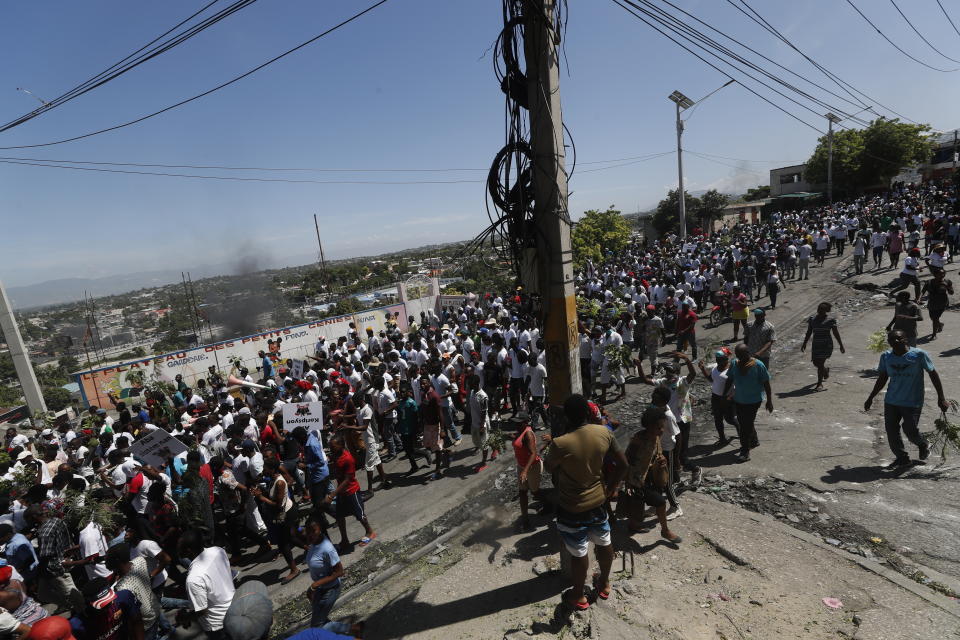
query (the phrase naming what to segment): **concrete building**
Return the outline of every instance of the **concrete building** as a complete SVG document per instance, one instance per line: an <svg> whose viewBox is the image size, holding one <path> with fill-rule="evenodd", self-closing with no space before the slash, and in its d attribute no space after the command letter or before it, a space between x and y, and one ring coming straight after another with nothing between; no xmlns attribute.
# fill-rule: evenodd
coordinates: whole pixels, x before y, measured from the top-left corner
<svg viewBox="0 0 960 640"><path fill-rule="evenodd" d="M739 223L745 223L756 224L761 222L761 213L762 207L771 199L763 199L758 201L735 203L731 203L724 207L722 218L712 221L711 231L716 232L725 226L729 228Z"/></svg>
<svg viewBox="0 0 960 640"><path fill-rule="evenodd" d="M770 170L770 177L769 181L770 189L770 196L774 198L784 195L801 192L808 192L818 190L804 180L804 173L806 168L806 164L799 164Z"/></svg>

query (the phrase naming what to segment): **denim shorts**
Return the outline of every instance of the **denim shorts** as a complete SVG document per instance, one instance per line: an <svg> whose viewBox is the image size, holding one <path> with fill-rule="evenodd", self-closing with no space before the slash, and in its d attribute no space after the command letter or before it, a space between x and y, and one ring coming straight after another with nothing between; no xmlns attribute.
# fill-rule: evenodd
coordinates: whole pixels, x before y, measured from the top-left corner
<svg viewBox="0 0 960 640"><path fill-rule="evenodd" d="M570 554L574 557L585 557L588 552L588 543L592 542L597 546L609 546L611 542L611 530L606 512L602 506L581 514L570 514L558 508L557 528L564 545Z"/></svg>

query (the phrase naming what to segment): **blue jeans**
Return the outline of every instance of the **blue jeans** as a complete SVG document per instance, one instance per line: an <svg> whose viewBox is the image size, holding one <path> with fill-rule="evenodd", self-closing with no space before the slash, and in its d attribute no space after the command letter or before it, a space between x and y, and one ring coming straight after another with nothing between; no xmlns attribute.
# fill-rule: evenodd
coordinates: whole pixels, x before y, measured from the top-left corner
<svg viewBox="0 0 960 640"><path fill-rule="evenodd" d="M902 460L909 459L901 434L901 427L910 442L919 447L925 442L918 429L918 425L922 407L907 407L884 403L884 422L888 443L896 458Z"/></svg>
<svg viewBox="0 0 960 640"><path fill-rule="evenodd" d="M350 624L344 622L330 621L329 616L341 591L340 585L323 590L318 590L313 593L312 600L312 613L310 627L320 627L331 632L341 634L348 634L350 631Z"/></svg>
<svg viewBox="0 0 960 640"><path fill-rule="evenodd" d="M441 410L443 414L443 419L448 429L450 438L455 441L461 439L461 435L455 424L454 415L454 409L451 401L451 403L446 406L441 406Z"/></svg>

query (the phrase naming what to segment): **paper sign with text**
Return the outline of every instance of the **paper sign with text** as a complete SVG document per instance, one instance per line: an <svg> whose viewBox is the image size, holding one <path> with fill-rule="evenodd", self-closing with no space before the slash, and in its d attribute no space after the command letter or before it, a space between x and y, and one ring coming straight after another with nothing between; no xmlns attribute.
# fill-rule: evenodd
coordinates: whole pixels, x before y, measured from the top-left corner
<svg viewBox="0 0 960 640"><path fill-rule="evenodd" d="M168 449L172 457L189 450L187 446L170 434L162 429L156 429L145 436L133 442L130 447L131 453L142 460L147 464L158 468L168 460L163 449Z"/></svg>
<svg viewBox="0 0 960 640"><path fill-rule="evenodd" d="M308 431L320 431L323 425L322 402L295 402L282 405L283 430L288 433L297 427L303 427Z"/></svg>

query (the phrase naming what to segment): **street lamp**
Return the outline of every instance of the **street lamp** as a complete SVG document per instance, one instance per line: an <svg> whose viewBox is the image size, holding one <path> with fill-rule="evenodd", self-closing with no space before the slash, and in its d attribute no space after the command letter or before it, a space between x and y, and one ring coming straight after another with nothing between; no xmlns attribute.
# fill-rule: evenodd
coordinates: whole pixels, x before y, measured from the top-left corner
<svg viewBox="0 0 960 640"><path fill-rule="evenodd" d="M667 97L676 104L677 157L678 161L678 191L679 213L680 237L681 244L686 241L686 225L685 194L683 180L682 151L682 144L681 142L684 125L681 116L681 111L688 109L696 103L679 91L675 91Z"/></svg>
<svg viewBox="0 0 960 640"><path fill-rule="evenodd" d="M833 179L832 175L833 153L833 125L841 122L841 118L831 112L824 115L828 120L828 156L827 179L828 201L831 208L833 204Z"/></svg>
<svg viewBox="0 0 960 640"><path fill-rule="evenodd" d="M686 239L686 229L685 192L683 183L682 150L681 140L684 127L684 122L680 116L682 112L697 104L701 103L722 89L734 83L735 79L730 79L724 84L697 101L692 100L679 91L675 91L669 95L668 99L674 102L676 107L677 150L678 168L678 183L679 187L678 194L679 208L680 238L682 244Z"/></svg>

